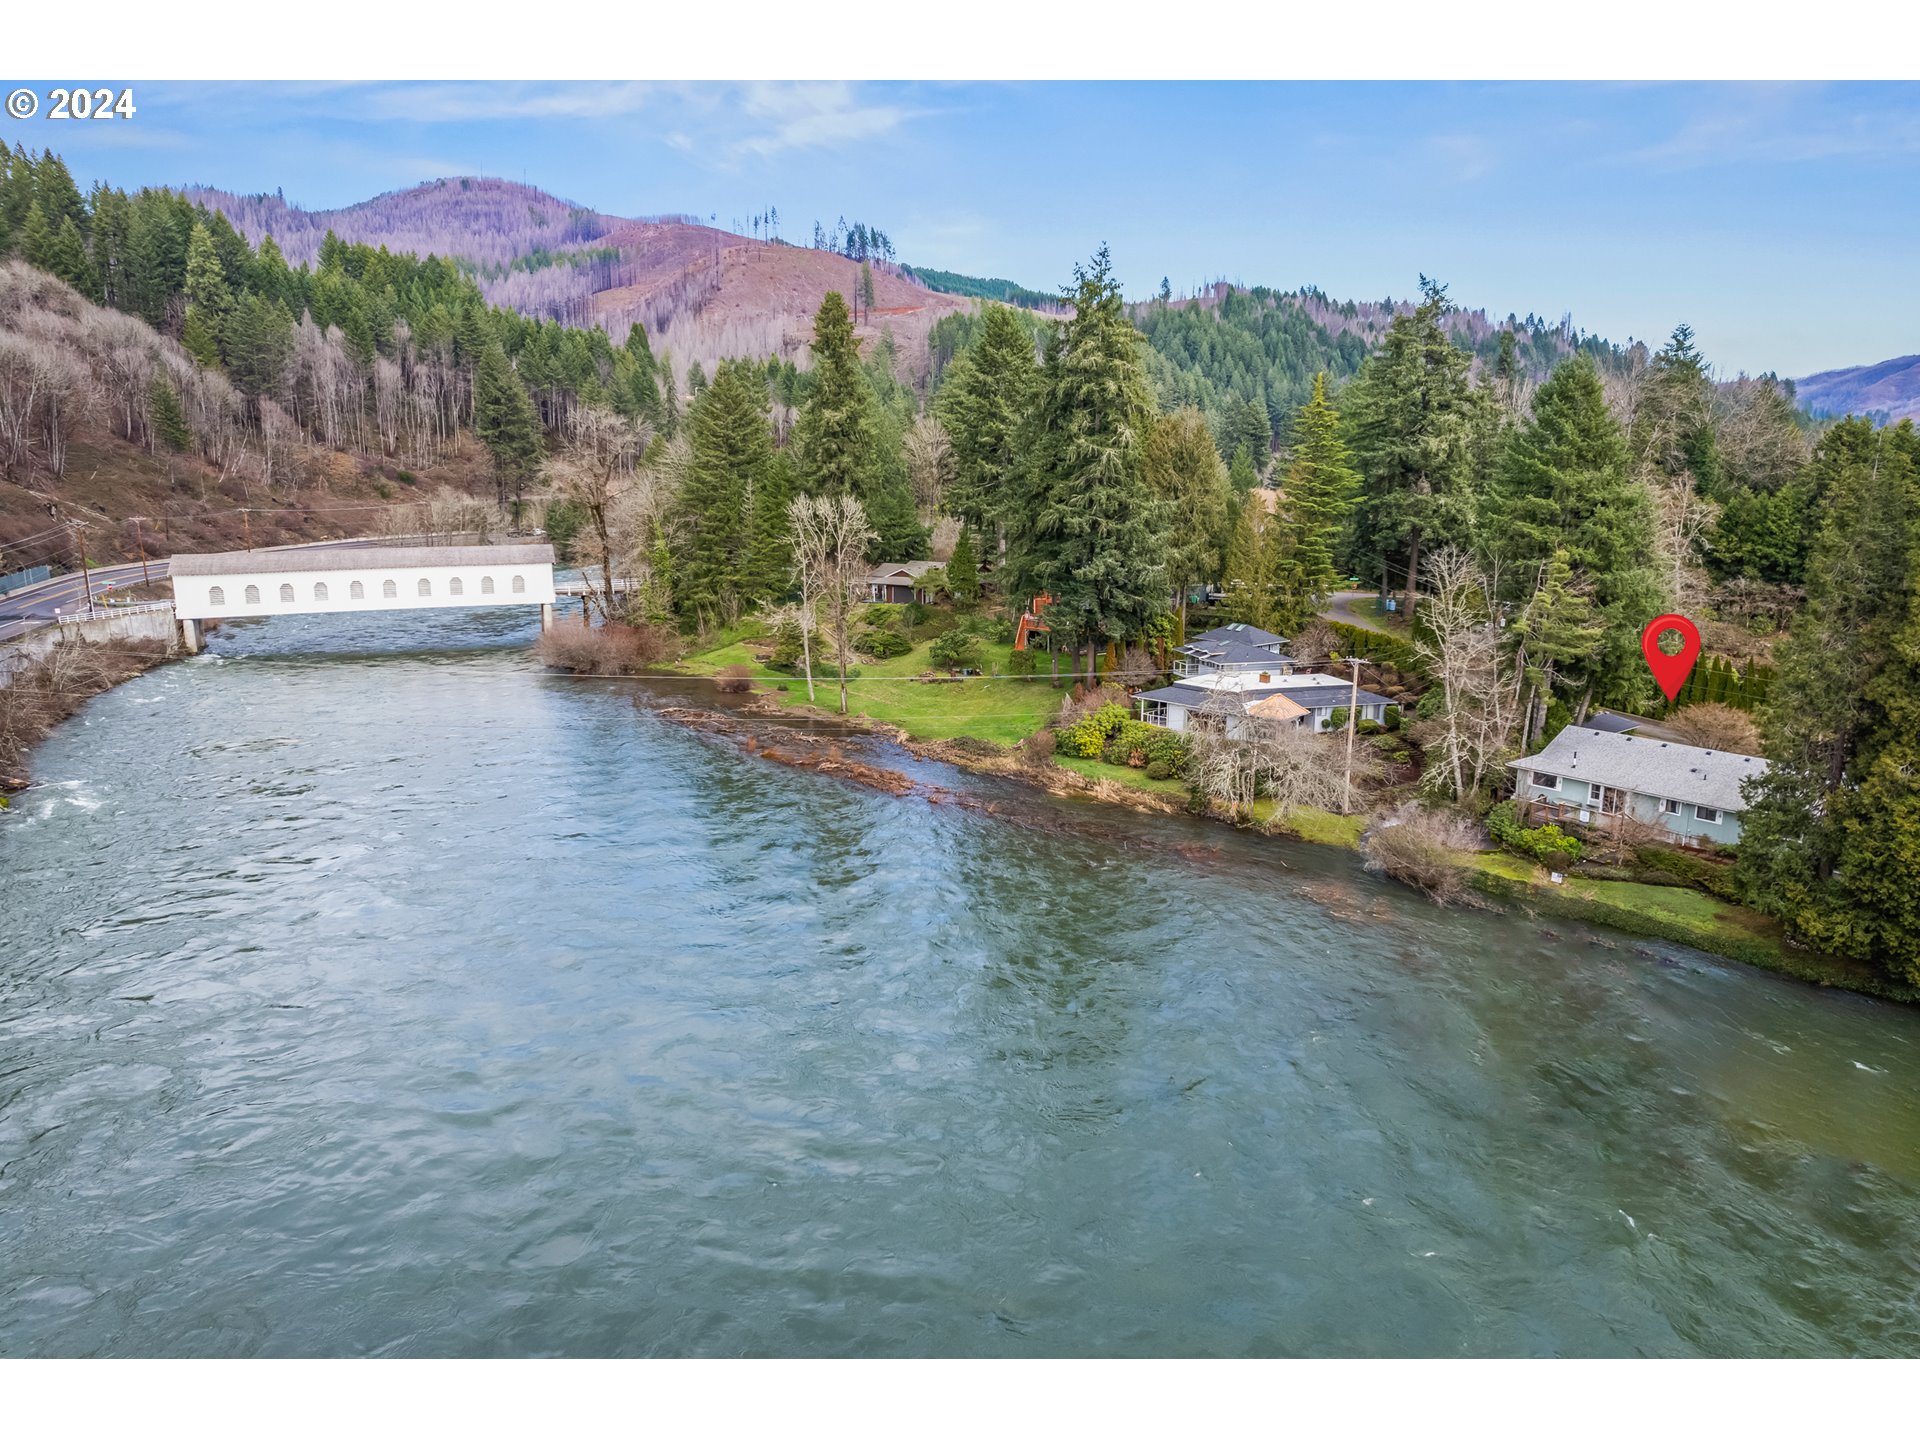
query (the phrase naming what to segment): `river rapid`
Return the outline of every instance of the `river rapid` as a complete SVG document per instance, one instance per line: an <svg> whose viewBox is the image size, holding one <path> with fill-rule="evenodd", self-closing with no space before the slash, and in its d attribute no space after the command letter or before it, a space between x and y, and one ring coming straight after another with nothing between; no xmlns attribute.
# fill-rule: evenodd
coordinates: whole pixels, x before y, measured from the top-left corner
<svg viewBox="0 0 1920 1440"><path fill-rule="evenodd" d="M489 611L273 619L225 626L206 655L152 672L95 701L33 757L38 786L0 820L0 1355L1893 1355L1920 1351L1920 1013L1812 988L1679 948L1527 916L1448 912L1361 872L1350 854L1041 795L874 747L870 757L995 805L997 813L881 793L754 759L633 703L715 703L705 686L582 680L542 672L519 614Z"/></svg>

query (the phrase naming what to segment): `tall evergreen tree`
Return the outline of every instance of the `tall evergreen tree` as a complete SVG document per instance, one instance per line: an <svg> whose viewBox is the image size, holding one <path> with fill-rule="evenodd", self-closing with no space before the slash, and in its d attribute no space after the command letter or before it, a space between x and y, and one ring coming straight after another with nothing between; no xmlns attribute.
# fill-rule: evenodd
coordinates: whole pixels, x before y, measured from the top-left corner
<svg viewBox="0 0 1920 1440"><path fill-rule="evenodd" d="M1311 398L1298 414L1294 426L1293 458L1283 490L1283 521L1290 535L1289 575L1282 584L1308 611L1320 610L1341 579L1336 564L1360 489L1360 480L1341 432L1340 417L1327 396L1327 374L1323 371L1315 375Z"/></svg>
<svg viewBox="0 0 1920 1440"><path fill-rule="evenodd" d="M1662 599L1655 560L1654 517L1646 488L1629 474L1626 443L1606 403L1598 375L1589 359L1581 357L1563 362L1534 396L1531 422L1510 433L1483 511L1484 548L1498 558L1509 598L1524 598L1540 584L1543 572L1558 553L1565 555L1570 583L1591 596L1592 614L1601 628L1595 644L1561 668L1562 678L1581 682L1576 698L1599 694L1625 703L1648 691L1640 649L1640 632L1660 612Z"/></svg>
<svg viewBox="0 0 1920 1440"><path fill-rule="evenodd" d="M1203 413L1191 406L1158 418L1148 438L1143 458L1146 480L1171 517L1167 532L1167 577L1178 594L1183 625L1189 589L1220 579L1225 538L1236 511L1229 480Z"/></svg>
<svg viewBox="0 0 1920 1440"><path fill-rule="evenodd" d="M1279 552L1275 540L1276 523L1260 497L1248 493L1239 503L1225 557L1223 587L1226 596L1224 607L1232 621L1274 630L1280 624L1276 569Z"/></svg>
<svg viewBox="0 0 1920 1440"><path fill-rule="evenodd" d="M1912 422L1880 431L1864 418L1848 418L1827 431L1813 457L1828 497L1827 511L1808 566L1806 604L1777 650L1777 671L1762 713L1763 746L1771 767L1765 777L1749 785L1738 864L1752 902L1813 943L1864 959L1873 959L1872 924L1856 917L1834 874L1845 869L1849 829L1877 822L1855 793L1880 759L1896 755L1906 708L1896 694L1905 672L1900 652L1913 612L1920 448ZM1896 774L1882 773L1873 797L1885 802ZM1871 867L1877 870L1887 851L1869 848Z"/></svg>
<svg viewBox="0 0 1920 1440"><path fill-rule="evenodd" d="M880 429L870 382L861 364L845 299L838 292L828 292L816 314L813 344L813 381L795 426L793 441L799 487L808 494L849 494L860 500L877 535L872 554L891 560L916 558L925 551L926 535L916 516L903 463L893 466L881 452Z"/></svg>
<svg viewBox="0 0 1920 1440"><path fill-rule="evenodd" d="M949 592L962 608L970 607L978 601L981 588L979 570L971 530L963 523L952 553L945 567Z"/></svg>
<svg viewBox="0 0 1920 1440"><path fill-rule="evenodd" d="M504 507L511 501L517 511L527 486L544 456L545 448L537 411L497 341L482 347L474 373L473 396L475 430L494 461L497 502Z"/></svg>
<svg viewBox="0 0 1920 1440"><path fill-rule="evenodd" d="M1368 359L1346 394L1351 448L1364 485L1356 514L1356 556L1391 589L1402 580L1408 610L1414 608L1422 551L1468 541L1480 480L1473 467L1476 431L1483 423L1484 395L1469 382L1472 357L1453 343L1442 322L1452 308L1443 286L1422 276L1422 302L1410 313L1394 317L1380 350Z"/></svg>
<svg viewBox="0 0 1920 1440"><path fill-rule="evenodd" d="M758 368L747 362L721 362L710 382L695 395L685 417L689 451L686 473L676 503L679 539L674 566L676 604L704 626L732 622L758 593L773 593L786 566L771 568L778 558L766 525L784 530L790 475L783 464L777 474L763 380Z"/></svg>
<svg viewBox="0 0 1920 1440"><path fill-rule="evenodd" d="M1142 339L1129 321L1103 245L1089 267L1077 267L1074 312L1050 343L1040 394L1027 432L1026 463L1009 541L1009 565L1016 599L1045 591L1054 598L1046 616L1055 636L1072 648L1087 647L1087 676L1093 677L1096 647L1134 639L1168 609L1170 596L1165 559L1166 514L1144 475L1143 450L1154 419L1153 397L1142 359Z"/></svg>
<svg viewBox="0 0 1920 1440"><path fill-rule="evenodd" d="M952 365L938 394L935 408L949 436L955 472L944 502L949 511L991 539L1002 522L1009 489L1018 461L1017 436L1033 402L1039 373L1032 336L1008 306L987 306L978 338Z"/></svg>

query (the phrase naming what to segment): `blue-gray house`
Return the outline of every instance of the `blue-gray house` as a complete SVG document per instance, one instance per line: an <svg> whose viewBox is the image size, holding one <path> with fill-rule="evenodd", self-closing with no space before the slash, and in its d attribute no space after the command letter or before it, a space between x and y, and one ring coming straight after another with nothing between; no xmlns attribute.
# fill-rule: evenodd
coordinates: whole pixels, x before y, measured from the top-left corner
<svg viewBox="0 0 1920 1440"><path fill-rule="evenodd" d="M1666 827L1681 844L1735 844L1740 839L1744 781L1768 772L1765 759L1569 724L1538 754L1509 762L1516 773L1515 794L1532 823L1602 825L1621 813Z"/></svg>

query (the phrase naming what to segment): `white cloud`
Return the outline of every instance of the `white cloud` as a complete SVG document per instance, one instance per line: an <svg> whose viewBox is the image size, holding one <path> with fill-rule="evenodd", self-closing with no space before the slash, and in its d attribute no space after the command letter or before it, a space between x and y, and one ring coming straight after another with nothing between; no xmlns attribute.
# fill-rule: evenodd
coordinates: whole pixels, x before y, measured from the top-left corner
<svg viewBox="0 0 1920 1440"><path fill-rule="evenodd" d="M597 119L632 114L645 108L658 92L645 82L604 82L546 85L511 82L464 82L394 86L376 89L359 108L362 118L439 123L500 119Z"/></svg>
<svg viewBox="0 0 1920 1440"><path fill-rule="evenodd" d="M763 157L798 148L830 148L883 136L919 113L896 105L863 103L852 84L840 82L755 83L743 87L739 109L757 123L754 132L734 138L727 147L732 154Z"/></svg>

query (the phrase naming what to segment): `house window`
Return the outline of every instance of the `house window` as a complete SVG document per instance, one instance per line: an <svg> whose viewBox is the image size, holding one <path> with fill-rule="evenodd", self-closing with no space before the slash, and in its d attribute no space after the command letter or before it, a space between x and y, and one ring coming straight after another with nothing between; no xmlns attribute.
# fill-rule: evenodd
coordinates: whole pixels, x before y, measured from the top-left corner
<svg viewBox="0 0 1920 1440"><path fill-rule="evenodd" d="M1701 823L1710 824L1718 824L1723 816L1719 810L1711 807L1695 805L1695 816Z"/></svg>
<svg viewBox="0 0 1920 1440"><path fill-rule="evenodd" d="M491 595L495 593L495 587L493 577L489 575L482 578L481 583L481 594L486 595Z"/></svg>
<svg viewBox="0 0 1920 1440"><path fill-rule="evenodd" d="M417 594L421 597L430 597L432 593L430 580L423 577L417 583Z"/></svg>
<svg viewBox="0 0 1920 1440"><path fill-rule="evenodd" d="M257 585L248 585L245 589L244 596L245 602L249 605L258 605L260 601L260 592Z"/></svg>
<svg viewBox="0 0 1920 1440"><path fill-rule="evenodd" d="M282 603L293 603L295 599L294 587L289 583L283 583L279 588L279 598Z"/></svg>
<svg viewBox="0 0 1920 1440"><path fill-rule="evenodd" d="M1598 803L1602 798L1605 787L1598 783L1589 782L1588 789L1588 803Z"/></svg>
<svg viewBox="0 0 1920 1440"><path fill-rule="evenodd" d="M449 583L449 594L453 596L459 596L463 595L463 580L459 577L453 577Z"/></svg>
<svg viewBox="0 0 1920 1440"><path fill-rule="evenodd" d="M525 593L526 587L524 576L516 574L512 577L511 588L512 593L519 594Z"/></svg>
<svg viewBox="0 0 1920 1440"><path fill-rule="evenodd" d="M1558 776L1535 771L1532 776L1533 784L1538 788L1550 790L1558 790L1560 783Z"/></svg>
<svg viewBox="0 0 1920 1440"><path fill-rule="evenodd" d="M1142 707L1142 718L1147 723L1166 726L1167 713L1165 701L1144 701Z"/></svg>
<svg viewBox="0 0 1920 1440"><path fill-rule="evenodd" d="M1661 814L1678 817L1681 813L1682 805L1677 799L1663 798L1661 802Z"/></svg>
<svg viewBox="0 0 1920 1440"><path fill-rule="evenodd" d="M383 582L382 592L383 598L397 598L397 582L392 579L388 579Z"/></svg>
<svg viewBox="0 0 1920 1440"><path fill-rule="evenodd" d="M365 598L364 584L358 580L351 582L350 589L350 598L357 600Z"/></svg>
<svg viewBox="0 0 1920 1440"><path fill-rule="evenodd" d="M208 599L211 606L225 606L225 597L223 587L217 585L210 588Z"/></svg>

